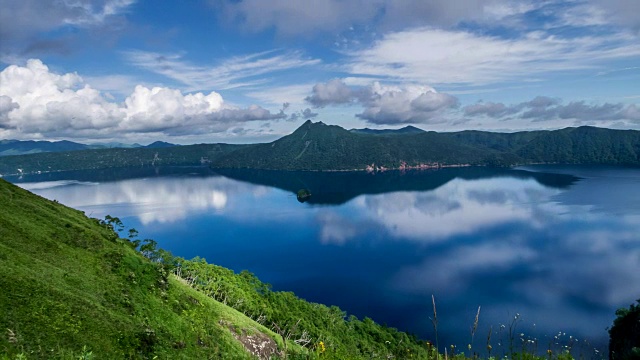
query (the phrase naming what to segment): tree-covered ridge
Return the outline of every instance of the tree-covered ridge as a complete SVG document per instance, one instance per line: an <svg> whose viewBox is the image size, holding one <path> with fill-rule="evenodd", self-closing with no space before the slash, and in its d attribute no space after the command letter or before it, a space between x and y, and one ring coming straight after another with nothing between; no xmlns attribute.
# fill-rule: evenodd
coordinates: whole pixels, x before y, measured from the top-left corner
<svg viewBox="0 0 640 360"><path fill-rule="evenodd" d="M49 152L43 153L0 157L0 174L12 174L44 172L64 171L129 167L143 167L169 165L196 165L207 164L221 155L241 147L243 145L219 144L202 144L183 146L165 146L156 144L152 147L99 149L61 152Z"/></svg>
<svg viewBox="0 0 640 360"><path fill-rule="evenodd" d="M90 146L70 141L59 141L55 142L43 141L30 141L8 140L0 140L0 156L4 156L26 154L45 152L65 151L69 151L90 149Z"/></svg>
<svg viewBox="0 0 640 360"><path fill-rule="evenodd" d="M354 133L337 126L308 121L291 134L268 144L260 144L240 149L220 157L212 162L212 166L218 168L244 168L294 170L363 170L369 165L399 168L404 161L407 165L429 164L466 164L477 165L491 163L502 157L500 153L490 149L480 152L476 147L450 140L434 132L400 135L378 135Z"/></svg>
<svg viewBox="0 0 640 360"><path fill-rule="evenodd" d="M65 140L61 141L35 141L29 140L25 141L6 139L8 140L0 140L0 156L21 155L45 152L58 152L82 150L94 149L117 148L160 148L178 146L178 145L161 141L157 141L146 146L135 144L114 143L94 144L84 144Z"/></svg>
<svg viewBox="0 0 640 360"><path fill-rule="evenodd" d="M145 166L209 164L214 168L239 168L285 170L347 170L421 168L456 166L508 166L539 163L640 165L640 131L630 130L616 130L592 127L567 128L553 131L530 131L510 133L497 133L481 131L466 131L447 133L416 131L371 132L346 130L338 126L307 121L291 134L270 143L241 145L219 144L204 144L172 147L88 150L0 157L0 174L10 174Z"/></svg>
<svg viewBox="0 0 640 360"><path fill-rule="evenodd" d="M569 128L552 131L539 131L508 133L496 133L480 131L467 131L448 133L431 132L387 135L350 132L339 127L308 121L293 133L271 143L242 148L222 156L212 162L212 167L294 170L345 170L375 168L395 168L429 166L486 165L509 166L520 164L543 163L588 164L640 164L640 131L626 130L615 130L590 127Z"/></svg>

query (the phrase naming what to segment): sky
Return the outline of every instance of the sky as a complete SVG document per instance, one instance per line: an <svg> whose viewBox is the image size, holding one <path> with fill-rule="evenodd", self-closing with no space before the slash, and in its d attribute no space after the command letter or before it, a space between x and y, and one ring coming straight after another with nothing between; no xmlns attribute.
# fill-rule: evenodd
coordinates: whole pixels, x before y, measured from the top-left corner
<svg viewBox="0 0 640 360"><path fill-rule="evenodd" d="M159 140L182 144L222 142L233 143L267 142L288 134L308 119L349 128L398 128L410 125L433 131L485 130L511 132L587 125L621 129L640 129L640 0L255 0L0 0L0 139L41 140L69 140L88 143L103 142L148 143Z"/></svg>

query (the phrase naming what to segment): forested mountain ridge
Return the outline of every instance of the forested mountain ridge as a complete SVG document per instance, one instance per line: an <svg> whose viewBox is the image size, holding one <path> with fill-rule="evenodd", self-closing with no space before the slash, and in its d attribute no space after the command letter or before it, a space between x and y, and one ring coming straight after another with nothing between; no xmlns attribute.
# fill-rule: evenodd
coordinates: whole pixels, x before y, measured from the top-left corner
<svg viewBox="0 0 640 360"><path fill-rule="evenodd" d="M46 141L27 141L13 140L7 139L9 140L0 140L0 156L31 154L43 152L70 151L91 149L91 146L69 141L58 141L54 142Z"/></svg>
<svg viewBox="0 0 640 360"><path fill-rule="evenodd" d="M414 133L402 135L377 135L354 133L335 125L327 125L321 122L315 123L308 121L292 133L271 143L246 147L220 157L213 161L211 165L215 168L241 168L295 170L361 170L371 165L390 167L398 167L404 162L411 166L423 163L459 164L480 165L506 162L500 152L490 149L481 152L474 146L470 146L459 141L452 141L434 132Z"/></svg>
<svg viewBox="0 0 640 360"><path fill-rule="evenodd" d="M347 130L339 126L307 121L292 133L270 143L238 145L222 144L206 144L151 148L85 150L0 157L0 174L11 174L123 167L144 166L209 164L213 168L239 168L285 170L337 170L398 169L410 167L483 166L509 166L540 163L640 165L640 130L616 130L586 126L556 130L527 131L510 133L498 133L474 130L445 133L440 133L411 128L406 131L379 132Z"/></svg>
<svg viewBox="0 0 640 360"><path fill-rule="evenodd" d="M81 150L119 148L158 148L178 146L167 142L157 141L145 146L137 144L112 143L90 144L84 144L65 140L61 141L41 141L26 140L26 141L6 139L7 140L0 140L0 156L22 155L46 152L60 152Z"/></svg>
<svg viewBox="0 0 640 360"><path fill-rule="evenodd" d="M197 145L162 147L119 148L105 149L83 150L63 152L49 152L43 153L0 157L0 175L45 172L96 169L118 168L125 167L142 167L168 165L198 165L207 164L220 155L234 150L244 145L218 144L195 144Z"/></svg>
<svg viewBox="0 0 640 360"><path fill-rule="evenodd" d="M406 126L399 129L369 129L371 128L353 129L349 130L350 132L357 133L365 134L382 135L391 135L395 134L398 135L409 134L424 133L425 131L416 127L412 126Z"/></svg>
<svg viewBox="0 0 640 360"><path fill-rule="evenodd" d="M241 148L221 156L212 162L213 168L244 168L290 170L358 170L370 167L398 168L425 165L429 166L488 165L507 166L536 163L599 164L617 164L640 165L640 131L628 130L615 130L590 127L567 128L553 131L536 131L509 133L496 133L480 131L467 131L447 133L430 132L386 135L375 135L350 132L340 127L307 121L293 133L271 143Z"/></svg>

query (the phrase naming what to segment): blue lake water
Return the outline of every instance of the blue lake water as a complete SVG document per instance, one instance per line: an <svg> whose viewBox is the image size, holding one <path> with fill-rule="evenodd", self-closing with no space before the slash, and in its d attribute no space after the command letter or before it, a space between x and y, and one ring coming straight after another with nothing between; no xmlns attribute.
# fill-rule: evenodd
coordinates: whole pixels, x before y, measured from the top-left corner
<svg viewBox="0 0 640 360"><path fill-rule="evenodd" d="M606 350L607 332L617 307L626 307L640 297L640 168L576 166L534 166L515 169L468 168L386 173L235 171L214 172L205 168L169 168L60 173L6 179L43 196L81 210L93 217L118 216L128 228L137 228L141 238L154 238L161 247L186 258L198 256L237 271L247 269L278 290L292 291L308 300L337 306L359 317L369 316L375 320L428 339L433 339L431 295L437 300L439 343L465 348L470 340L470 329L479 305L481 309L475 346L486 344L487 332L492 329L493 346L498 352L505 348L506 332L517 313L517 342L536 339L537 347L571 345L586 353ZM294 195L299 188L308 188L313 196L303 204Z"/></svg>

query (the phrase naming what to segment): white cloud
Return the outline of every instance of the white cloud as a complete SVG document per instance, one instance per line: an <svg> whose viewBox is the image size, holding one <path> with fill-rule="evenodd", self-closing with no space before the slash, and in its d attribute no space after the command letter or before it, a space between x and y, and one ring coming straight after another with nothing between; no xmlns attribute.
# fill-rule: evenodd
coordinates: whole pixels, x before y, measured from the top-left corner
<svg viewBox="0 0 640 360"><path fill-rule="evenodd" d="M323 107L327 105L344 104L351 103L357 100L357 91L346 85L341 79L333 79L327 82L315 84L312 89L312 94L304 99L316 107Z"/></svg>
<svg viewBox="0 0 640 360"><path fill-rule="evenodd" d="M161 180L155 179L138 179L106 183L95 186L91 183L76 183L62 182L32 183L18 184L26 189L37 192L48 198L65 198L65 205L91 212L92 216L100 218L107 215L114 206L126 204L130 205L121 216L136 216L143 224L158 223L172 223L183 219L191 215L212 211L224 211L228 204L229 196L240 191L242 184L232 183L228 180L223 178L184 178L176 177ZM65 185L71 185L73 190L71 193Z"/></svg>
<svg viewBox="0 0 640 360"><path fill-rule="evenodd" d="M368 48L350 53L351 60L344 69L351 74L392 79L399 81L418 82L433 84L470 84L479 85L513 80L524 81L543 74L582 69L597 68L604 60L631 58L640 55L640 44L635 36L622 34L603 36L585 36L577 38L567 39L540 32L530 32L518 38L508 39L462 31L453 31L430 28L418 28L405 31L389 33Z"/></svg>
<svg viewBox="0 0 640 360"><path fill-rule="evenodd" d="M87 84L76 72L62 75L53 73L39 60L29 60L25 67L11 65L0 73L0 105L1 109L0 127L5 129L1 135L19 137L111 137L119 133L142 132L157 132L169 135L183 135L225 131L235 125L249 121L283 119L287 116L282 112L274 113L255 105L242 109L225 104L221 95L215 92L183 95L179 90L162 87L148 88L140 85L121 103L110 102L104 95Z"/></svg>
<svg viewBox="0 0 640 360"><path fill-rule="evenodd" d="M9 66L0 73L0 95L7 96L20 106L8 113L3 123L4 128L13 129L22 133L44 133L71 132L92 129L99 131L106 128L115 127L124 116L124 112L117 104L109 103L98 92L87 85L83 85L82 78L76 73L61 75L49 72L48 67L38 60L28 60L26 67Z"/></svg>
<svg viewBox="0 0 640 360"><path fill-rule="evenodd" d="M9 96L4 95L0 95L0 128L4 127L4 124L8 123L8 114L15 109L19 108L19 104L15 103Z"/></svg>
<svg viewBox="0 0 640 360"><path fill-rule="evenodd" d="M321 60L305 58L300 52L293 51L276 53L275 51L270 51L241 56L232 57L223 61L219 64L211 67L195 65L184 60L182 54L164 54L140 51L130 51L125 53L128 60L134 65L177 81L187 86L191 90L198 90L215 88L220 89L227 89L260 85L268 81L259 77L266 74L319 64Z"/></svg>
<svg viewBox="0 0 640 360"><path fill-rule="evenodd" d="M312 94L305 99L316 107L323 107L328 105L359 104L363 107L363 111L355 116L373 124L426 123L435 123L447 121L442 115L448 110L457 107L459 101L454 96L438 92L430 86L412 85L388 86L375 82L366 87L349 86L340 79L334 79L326 83L317 83L312 90Z"/></svg>
<svg viewBox="0 0 640 360"><path fill-rule="evenodd" d="M373 124L421 123L432 123L445 122L448 120L441 115L447 110L456 107L458 103L457 98L447 94L436 92L433 88L426 86L408 85L400 87L396 86L383 86L376 82L371 88L372 96L365 104L364 111L356 116Z"/></svg>

